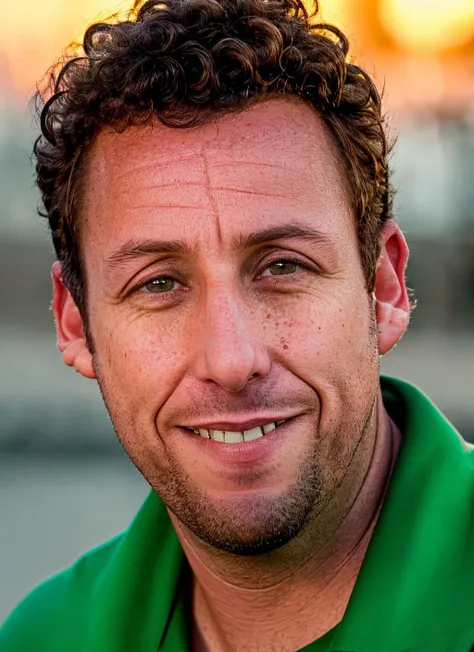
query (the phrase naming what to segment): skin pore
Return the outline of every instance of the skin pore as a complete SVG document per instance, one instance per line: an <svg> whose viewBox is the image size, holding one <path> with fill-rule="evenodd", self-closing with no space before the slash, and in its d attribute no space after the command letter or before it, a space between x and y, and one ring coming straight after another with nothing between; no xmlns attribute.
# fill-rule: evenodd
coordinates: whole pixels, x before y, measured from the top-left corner
<svg viewBox="0 0 474 652"><path fill-rule="evenodd" d="M61 280L60 264L53 268L58 345L66 362L87 377L97 378L116 432L129 456L166 505L194 572L193 609L196 626L196 650L297 650L325 633L342 618L366 550L399 445L399 433L384 409L379 387L379 357L397 344L409 321L409 305L404 276L408 251L401 231L392 221L384 227L374 295L368 294L360 259L354 219L336 150L320 118L300 100L275 99L197 129L177 130L158 125L130 128L120 134L103 131L95 141L86 178L82 232L89 324L95 355L88 348L79 311ZM252 444L224 444L205 440L187 429L211 424L251 423L251 419L288 422Z"/></svg>

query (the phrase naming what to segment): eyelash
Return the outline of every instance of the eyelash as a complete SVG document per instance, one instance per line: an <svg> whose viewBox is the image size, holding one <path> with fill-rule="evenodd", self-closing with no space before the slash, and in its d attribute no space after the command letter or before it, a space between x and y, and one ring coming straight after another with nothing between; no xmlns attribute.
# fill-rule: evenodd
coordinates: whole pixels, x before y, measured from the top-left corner
<svg viewBox="0 0 474 652"><path fill-rule="evenodd" d="M154 296L166 298L175 293L175 289L168 292L159 293L147 292L144 291L145 286L156 280L163 279L169 279L179 283L179 274L175 274L172 270L170 274L155 275L146 280L142 280L135 286L131 289L131 293L140 292L143 294L149 294ZM271 266L277 263L292 263L298 266L304 271L313 271L309 266L304 264L301 260L290 256L285 257L279 257L265 263L264 268L259 272L259 276ZM281 278L286 278L293 275L288 273L287 275L281 275ZM278 276L274 276L273 279L278 279Z"/></svg>

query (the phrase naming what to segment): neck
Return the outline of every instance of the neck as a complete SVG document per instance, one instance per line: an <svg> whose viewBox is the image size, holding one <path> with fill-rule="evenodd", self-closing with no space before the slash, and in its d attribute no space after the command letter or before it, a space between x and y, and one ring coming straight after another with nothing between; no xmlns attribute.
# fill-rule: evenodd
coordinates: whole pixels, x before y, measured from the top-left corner
<svg viewBox="0 0 474 652"><path fill-rule="evenodd" d="M197 625L195 649L215 652L241 650L245 640L245 650L271 649L280 650L299 649L325 634L342 619L373 532L400 443L400 433L388 417L379 394L376 429L366 437L338 493L313 525L295 540L274 553L253 557L241 557L216 551L199 541L170 513L172 520L194 574L193 601L194 620Z"/></svg>

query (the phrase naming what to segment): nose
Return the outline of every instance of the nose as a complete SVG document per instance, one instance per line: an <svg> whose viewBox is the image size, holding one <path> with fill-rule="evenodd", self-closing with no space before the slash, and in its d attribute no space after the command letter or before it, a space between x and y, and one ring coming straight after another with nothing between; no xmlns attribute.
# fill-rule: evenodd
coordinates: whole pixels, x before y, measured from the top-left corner
<svg viewBox="0 0 474 652"><path fill-rule="evenodd" d="M202 381L213 381L230 392L237 392L243 389L250 379L267 376L270 368L270 359L261 335L262 331L255 322L256 317L237 293L231 293L228 287L223 287L211 294L198 314L199 332L195 362L195 376Z"/></svg>

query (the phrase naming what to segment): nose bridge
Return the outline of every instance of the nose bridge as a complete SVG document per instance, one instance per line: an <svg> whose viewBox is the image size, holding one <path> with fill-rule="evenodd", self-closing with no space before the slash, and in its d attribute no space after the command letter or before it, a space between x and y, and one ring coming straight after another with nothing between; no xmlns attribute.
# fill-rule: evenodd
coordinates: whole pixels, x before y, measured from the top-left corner
<svg viewBox="0 0 474 652"><path fill-rule="evenodd" d="M231 391L236 391L244 387L248 380L255 375L263 375L268 371L264 351L263 343L259 341L258 329L253 328L251 309L245 301L239 289L229 282L221 280L208 286L205 298L198 315L200 323L200 336L197 349L196 373L201 380L211 380Z"/></svg>
<svg viewBox="0 0 474 652"><path fill-rule="evenodd" d="M205 311L208 318L217 327L227 327L234 322L242 327L243 324L245 308L237 290L230 283L223 280L212 284L208 289L205 302Z"/></svg>

